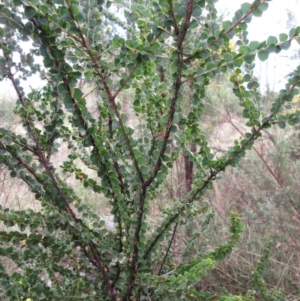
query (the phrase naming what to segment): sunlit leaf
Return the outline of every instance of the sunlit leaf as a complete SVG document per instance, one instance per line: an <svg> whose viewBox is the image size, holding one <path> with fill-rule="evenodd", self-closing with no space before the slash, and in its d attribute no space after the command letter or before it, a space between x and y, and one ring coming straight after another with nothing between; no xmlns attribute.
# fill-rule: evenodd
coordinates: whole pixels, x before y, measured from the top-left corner
<svg viewBox="0 0 300 301"><path fill-rule="evenodd" d="M239 49L239 52L244 55L248 54L251 50L249 47L243 45L243 47L242 45Z"/></svg>
<svg viewBox="0 0 300 301"><path fill-rule="evenodd" d="M267 60L269 56L269 52L266 50L262 50L258 52L258 56L261 61L263 61Z"/></svg>
<svg viewBox="0 0 300 301"><path fill-rule="evenodd" d="M278 41L276 37L272 36L271 36L269 37L268 37L267 41L267 45L276 44L278 43Z"/></svg>
<svg viewBox="0 0 300 301"><path fill-rule="evenodd" d="M243 3L241 6L241 8L244 14L248 12L249 12L251 6L250 3Z"/></svg>

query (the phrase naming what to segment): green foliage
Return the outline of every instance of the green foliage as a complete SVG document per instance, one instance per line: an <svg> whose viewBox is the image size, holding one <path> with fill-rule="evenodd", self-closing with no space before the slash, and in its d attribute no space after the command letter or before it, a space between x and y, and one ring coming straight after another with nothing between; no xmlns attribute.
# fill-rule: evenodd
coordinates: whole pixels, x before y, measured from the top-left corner
<svg viewBox="0 0 300 301"><path fill-rule="evenodd" d="M264 268L267 264L268 262L271 245L270 241L267 241L264 246L263 250L262 255L258 261L255 269L254 272L253 270L251 288L252 286L253 291L260 295L260 299L263 300L269 301L274 300L286 300L286 298L284 294L280 291L275 289L269 289L267 288L263 279Z"/></svg>
<svg viewBox="0 0 300 301"><path fill-rule="evenodd" d="M18 97L15 111L22 121L25 134L19 134L7 128L0 128L0 163L5 165L11 174L25 182L42 207L39 213L31 210L17 211L1 207L0 218L6 227L0 234L0 255L9 257L19 268L10 276L1 265L1 294L12 300L56 300L62 297L67 300L180 300L209 300L214 298L213 292L207 292L197 286L198 281L214 269L216 261L223 260L237 243L242 231L240 219L236 212L231 215L230 238L207 254L193 257L188 263L174 260L174 242L178 225L185 225L190 217L204 219L204 195L218 175L230 166L236 166L263 131L274 124L285 125L299 122L299 111L284 113L285 107L299 93L297 89L300 85L300 65L295 70L268 111L262 108L258 82L253 75L255 57L263 61L273 52L278 53L289 48L293 40L299 41L300 27L262 42L248 42L247 27L252 15L260 17L269 5L266 1L255 1L251 4L243 4L231 21L219 22L213 1L136 1L129 8L122 0L106 2L101 0L79 1L73 0L17 1L6 0L0 6L0 77L10 79ZM201 127L205 94L214 76L226 72L243 113L248 130L242 139L236 140L224 155L214 156ZM171 169L182 154L193 169L192 181L182 194L172 199L172 207L162 210L158 224L149 222L150 209ZM107 198L114 220L114 229L108 229L104 220L82 200L82 195L63 180L65 175L72 176L89 191L91 198L95 195ZM19 82L38 72L47 82L43 88L26 94ZM97 91L97 115L90 111L88 94ZM130 104L134 113L130 113L121 100L128 90L131 94ZM251 296L240 297L223 294L221 300L252 300ZM69 151L60 164L56 164L55 155L61 153L64 145ZM82 84L85 80L95 84L88 93L84 94ZM230 46L230 39L236 36L239 49L236 53ZM31 41L30 50L22 49L20 41ZM191 215L194 203L203 208ZM153 258L158 258L159 272L154 267ZM20 56L20 63L13 58L17 52ZM42 57L42 64L37 63L37 56ZM163 252L162 245L168 245Z"/></svg>

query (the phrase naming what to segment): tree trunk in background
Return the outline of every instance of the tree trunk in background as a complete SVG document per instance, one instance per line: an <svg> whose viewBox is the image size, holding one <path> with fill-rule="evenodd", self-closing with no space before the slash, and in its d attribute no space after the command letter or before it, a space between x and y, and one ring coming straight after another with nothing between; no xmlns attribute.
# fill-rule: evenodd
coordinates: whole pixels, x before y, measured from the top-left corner
<svg viewBox="0 0 300 301"><path fill-rule="evenodd" d="M191 188L193 180L193 161L192 163L189 159L189 156L184 156L184 160L185 176L185 185L186 193L189 193L191 190ZM193 142L191 146L191 151L194 152L195 150L195 145Z"/></svg>

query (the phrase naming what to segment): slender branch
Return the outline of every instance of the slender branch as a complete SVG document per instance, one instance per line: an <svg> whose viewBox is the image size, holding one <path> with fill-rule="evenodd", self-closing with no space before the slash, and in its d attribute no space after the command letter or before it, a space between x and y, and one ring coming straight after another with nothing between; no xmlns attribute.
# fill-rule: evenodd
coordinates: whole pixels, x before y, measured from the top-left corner
<svg viewBox="0 0 300 301"><path fill-rule="evenodd" d="M166 150L168 141L170 136L172 124L173 124L173 120L176 110L175 109L179 95L179 91L181 87L182 83L181 77L182 79L183 55L183 43L185 35L188 29L193 9L194 1L190 0L187 5L187 10L185 19L184 23L185 25L182 31L177 37L177 53L178 51L177 60L177 69L176 76L174 84L174 92L169 111L169 116L166 127L165 131L165 135L163 139L163 145L160 150L158 158L156 163L154 167L152 175L143 183L143 186L148 187L152 182L155 178L157 174L160 169L162 162L162 158Z"/></svg>
<svg viewBox="0 0 300 301"><path fill-rule="evenodd" d="M154 171L152 175L143 183L140 195L139 208L137 215L137 224L135 229L134 240L134 245L132 259L130 267L130 274L128 283L128 287L127 291L123 297L124 301L131 296L134 283L138 268L138 259L139 249L140 233L142 221L144 214L144 205L146 197L147 188L152 182L156 176L159 170L162 163L162 157L166 150L167 144L170 134L172 124L175 113L175 106L177 102L179 95L179 91L181 86L182 66L183 61L182 60L183 51L182 44L188 26L186 26L182 33L175 33L177 38L177 48L178 53L177 57L178 61L177 69L177 73L174 84L175 88L174 94L170 108L169 113L169 118L166 126L165 135L162 147L157 161L154 167ZM186 23L189 23L192 12L193 6L193 0L188 1L188 8L186 16Z"/></svg>
<svg viewBox="0 0 300 301"><path fill-rule="evenodd" d="M117 107L116 98L117 94L121 91L122 88L117 91L114 96L108 85L106 78L102 72L102 69L98 62L97 58L93 55L87 39L84 35L81 28L77 22L70 3L69 0L67 0L68 8L69 8L69 12L72 18L77 25L77 29L78 29L81 41L80 42L83 47L87 50L87 53L95 66L95 70L98 76L101 80L111 105L117 117L128 148L130 153L130 155L133 161L141 182L144 182L144 178L142 174L141 170L135 155L134 156L133 148L131 144L130 139L128 135L125 130L125 125L121 117L121 115ZM135 71L140 62L138 62L133 71ZM131 75L134 73L132 71ZM129 80L129 77L126 79Z"/></svg>
<svg viewBox="0 0 300 301"><path fill-rule="evenodd" d="M176 20L176 16L173 8L173 0L168 0L169 8L172 15L173 24L174 28L175 35L178 36L179 34L179 28Z"/></svg>
<svg viewBox="0 0 300 301"><path fill-rule="evenodd" d="M55 59L54 60L56 68L57 69L59 69L60 63L60 62L56 57L51 45L48 41L47 36L42 27L38 27L39 25L39 21L35 18L34 23L38 28L45 39L46 40L47 46L52 53L52 55ZM67 89L68 93L71 98L75 108L80 112L81 112L80 108L78 106L77 102L74 98L71 91L71 87L68 80L67 76L63 73L62 78L64 83ZM81 123L83 126L86 132L88 132L88 127L84 117L80 114ZM94 147L98 150L97 143L95 143L94 135L90 135L90 138ZM125 190L123 185L121 181L120 183L121 189ZM108 170L107 169L103 163L101 162L102 167L106 170ZM109 184L112 191L113 191L111 182L109 179ZM120 179L121 178L122 180L120 173L118 173Z"/></svg>
<svg viewBox="0 0 300 301"><path fill-rule="evenodd" d="M51 158L52 152L52 148L54 144L55 138L55 132L53 129L53 133L49 140L48 147L49 145L49 148L48 153L46 158L49 163ZM56 94L56 98L54 112L54 117L56 113L57 113L58 109L58 94ZM53 127L56 128L57 123L56 118L54 118L53 123Z"/></svg>
<svg viewBox="0 0 300 301"><path fill-rule="evenodd" d="M162 162L162 158L166 150L169 137L170 137L171 128L173 123L174 116L176 111L175 107L179 96L179 91L181 86L181 82L183 62L183 43L185 35L189 25L193 9L194 0L189 0L187 6L187 10L185 20L185 25L183 29L180 33L176 35L177 41L177 70L175 79L174 84L174 95L171 103L169 113L169 117L166 126L165 134L162 147L159 153L157 161L154 167L153 173L148 179L143 182L140 193L139 205L137 215L137 223L135 228L134 237L134 243L133 247L132 260L130 266L130 273L128 282L128 286L127 290L122 299L124 301L130 298L132 294L133 289L135 280L138 270L138 266L140 235L143 219L145 213L144 208L148 186L152 183L161 167Z"/></svg>
<svg viewBox="0 0 300 301"><path fill-rule="evenodd" d="M146 249L144 253L143 258L146 259L151 251L158 241L159 239L176 219L181 215L181 213L185 211L187 205L193 202L196 198L210 183L215 177L217 174L217 172L212 172L205 181L200 188L199 188L195 191L191 193L191 195L187 200L184 205L181 206L178 211L169 218L167 222L163 222L161 226L160 225L161 230L155 237L150 244Z"/></svg>
<svg viewBox="0 0 300 301"><path fill-rule="evenodd" d="M135 72L139 66L141 62L140 60L132 69L125 79L124 79L122 84L112 96L113 99L117 99L116 98L121 91L122 91L124 87L130 79Z"/></svg>
<svg viewBox="0 0 300 301"><path fill-rule="evenodd" d="M209 48L215 44L221 39L225 37L227 35L241 23L257 8L252 5L250 8L249 12L248 12L238 21L227 30L221 35L213 41L211 43L207 44L198 51L200 52ZM185 63L194 58L195 56L195 54L190 56L185 59L184 60ZM260 5L266 2L268 0L266 0L262 2L261 1Z"/></svg>
<svg viewBox="0 0 300 301"><path fill-rule="evenodd" d="M172 245L175 237L178 225L178 223L176 223L173 230L172 236L167 249L165 253L164 257L159 270L157 274L157 275L161 275L162 270L164 266L166 260Z"/></svg>
<svg viewBox="0 0 300 301"><path fill-rule="evenodd" d="M40 162L43 166L50 177L53 183L55 188L61 197L64 204L68 213L70 213L76 223L78 221L76 216L72 209L71 208L68 201L59 186L57 181L54 176L50 168L49 162L47 160L44 153L43 153L41 145L36 135L34 130L31 125L28 119L26 118L25 122L32 137L34 141L36 146L37 152ZM6 59L8 69L7 74L7 76L11 81L17 94L22 105L25 106L24 95L21 91L17 82L14 77L13 72L12 74L10 63L10 59L5 51L3 51L5 59Z"/></svg>
<svg viewBox="0 0 300 301"><path fill-rule="evenodd" d="M187 205L193 202L196 198L215 178L220 172L225 170L225 168L231 164L235 159L239 157L240 153L246 150L249 143L252 143L256 138L260 136L260 132L265 128L269 126L272 119L277 113L280 108L290 94L296 87L299 84L300 80L296 81L290 88L289 92L285 95L279 103L277 107L272 114L269 115L266 119L260 126L253 130L251 135L246 142L235 155L229 157L223 166L215 170L211 170L210 174L201 186L201 187L197 188L187 200L184 205L180 207L178 211L170 217L167 221L162 223L160 227L162 230L158 233L156 235L145 251L143 258L147 257L160 238L175 220L179 217L181 213L185 211Z"/></svg>
<svg viewBox="0 0 300 301"><path fill-rule="evenodd" d="M98 268L101 272L105 282L107 285L109 294L113 301L121 301L120 297L119 299L118 297L115 289L114 288L114 284L112 280L110 280L110 278L106 269L101 262L101 261L98 257L97 252L92 244L89 245L93 255L96 260L96 264Z"/></svg>
<svg viewBox="0 0 300 301"><path fill-rule="evenodd" d="M88 96L95 91L98 87L98 85L96 85L93 89L83 96L84 99L88 97L86 96Z"/></svg>
<svg viewBox="0 0 300 301"><path fill-rule="evenodd" d="M37 155L37 152L35 148L34 147L34 146L29 145L25 142L22 142L17 139L15 135L10 132L9 133L9 137L11 138L12 142L16 143L15 144L20 146L35 155ZM4 136L7 136L7 134L8 133L2 132ZM4 145L3 148L5 149ZM1 135L1 130L0 133Z"/></svg>
<svg viewBox="0 0 300 301"><path fill-rule="evenodd" d="M177 44L180 49L181 47L183 42L186 34L189 27L192 14L194 6L194 0L189 0L187 4L187 10L184 22L184 25L182 30L179 34L177 40Z"/></svg>
<svg viewBox="0 0 300 301"><path fill-rule="evenodd" d="M284 186L276 175L275 173L268 163L262 155L254 145L252 148L266 167L274 180L275 183L281 190L284 189ZM296 205L296 204L293 199L289 196L287 196L288 199L292 207L298 216L300 217L300 212ZM231 119L229 116L229 123L244 137L245 137L243 132L237 127Z"/></svg>
<svg viewBox="0 0 300 301"><path fill-rule="evenodd" d="M197 77L207 75L212 72L216 71L223 67L226 67L233 63L234 63L235 59L231 60L233 61L227 61L222 63L222 64L207 70L201 73L198 73L190 77L183 80L181 84L191 81ZM300 35L300 34L295 36L294 36L287 40L287 41L279 43L275 46L279 46L285 43L290 42L294 40L299 39ZM240 60L240 59L244 59L246 55L239 54L236 58ZM270 46L266 46L266 47L260 49L259 51L263 50L267 50ZM187 61L187 58L185 58L184 61L185 62ZM188 59L191 58L193 57L189 57Z"/></svg>
<svg viewBox="0 0 300 301"><path fill-rule="evenodd" d="M35 142L40 163L41 163L52 181L54 187L60 196L66 208L66 211L72 216L73 220L77 223L79 221L74 212L71 208L67 199L61 189L55 177L52 172L48 161L43 152L39 141L28 119L24 120ZM115 291L113 287L113 283L110 279L103 265L97 255L97 251L92 244L88 244L92 251L96 260L95 261L89 258L90 262L96 266L100 270L107 285L108 291L110 295L114 301L118 301L120 300L117 296ZM7 76L11 81L18 95L20 101L23 106L26 104L23 98L23 94L20 89L11 71L10 60L6 53L4 53L8 67L8 72ZM32 168L28 167L27 169L32 172ZM86 249L82 246L80 247L84 250Z"/></svg>

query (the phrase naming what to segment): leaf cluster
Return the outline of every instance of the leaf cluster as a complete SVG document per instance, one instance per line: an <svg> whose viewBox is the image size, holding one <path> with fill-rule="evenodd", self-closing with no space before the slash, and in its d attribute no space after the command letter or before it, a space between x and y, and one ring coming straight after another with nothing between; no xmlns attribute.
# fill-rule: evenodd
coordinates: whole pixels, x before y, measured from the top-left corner
<svg viewBox="0 0 300 301"><path fill-rule="evenodd" d="M268 6L268 2L256 0L251 4L243 4L231 21L219 22L213 0L166 1L134 1L130 7L124 1L32 0L5 0L0 6L0 78L10 80L18 96L15 112L21 118L25 134L19 134L7 128L0 128L0 162L10 170L10 175L24 181L42 206L41 212L1 209L0 217L7 229L0 234L0 255L8 257L18 265L18 271L9 276L0 265L2 294L12 299L55 300L63 297L68 300L158 300L171 299L205 300L212 299L213 295L198 288L196 283L214 268L215 261L222 260L229 254L241 235L242 228L238 215L232 214L229 240L204 257L196 257L187 264L168 266L165 260L173 254L172 245L178 223L185 223L193 204L203 205L203 196L214 180L229 166L236 166L264 129L276 124L299 123L299 111L283 114L286 105L297 94L300 83L300 65L294 72L268 112L262 107L258 81L253 76L256 56L264 62L270 53L288 49L293 40L299 41L300 27L261 42L247 40L247 25L253 16L261 16ZM214 156L201 127L205 93L215 74L227 73L249 129L242 139L236 140L226 153L219 157ZM158 226L149 222L149 210L163 183L176 161L182 154L194 165L193 182L183 196L175 199L171 209L163 211ZM90 209L63 179L66 174L71 175L89 191L91 196L101 194L108 200L114 220L115 229L107 229L105 222ZM37 73L47 82L43 88L26 94L20 82ZM152 260L159 253L164 242L169 244L158 264L171 275L165 276L155 271ZM88 94L97 93L97 115L90 111ZM129 90L133 95L130 101L133 113L125 110L122 100ZM230 47L230 40L238 36L237 51ZM31 41L30 49L22 49L20 41ZM85 94L83 83L93 83L93 87ZM56 154L61 154L62 163L58 165L55 160ZM219 299L241 299L236 296L224 296ZM69 149L68 154L63 156L63 145ZM127 23L120 17L123 12ZM200 209L198 217L204 218ZM14 59L17 53L21 61ZM173 226L174 235L170 235Z"/></svg>

